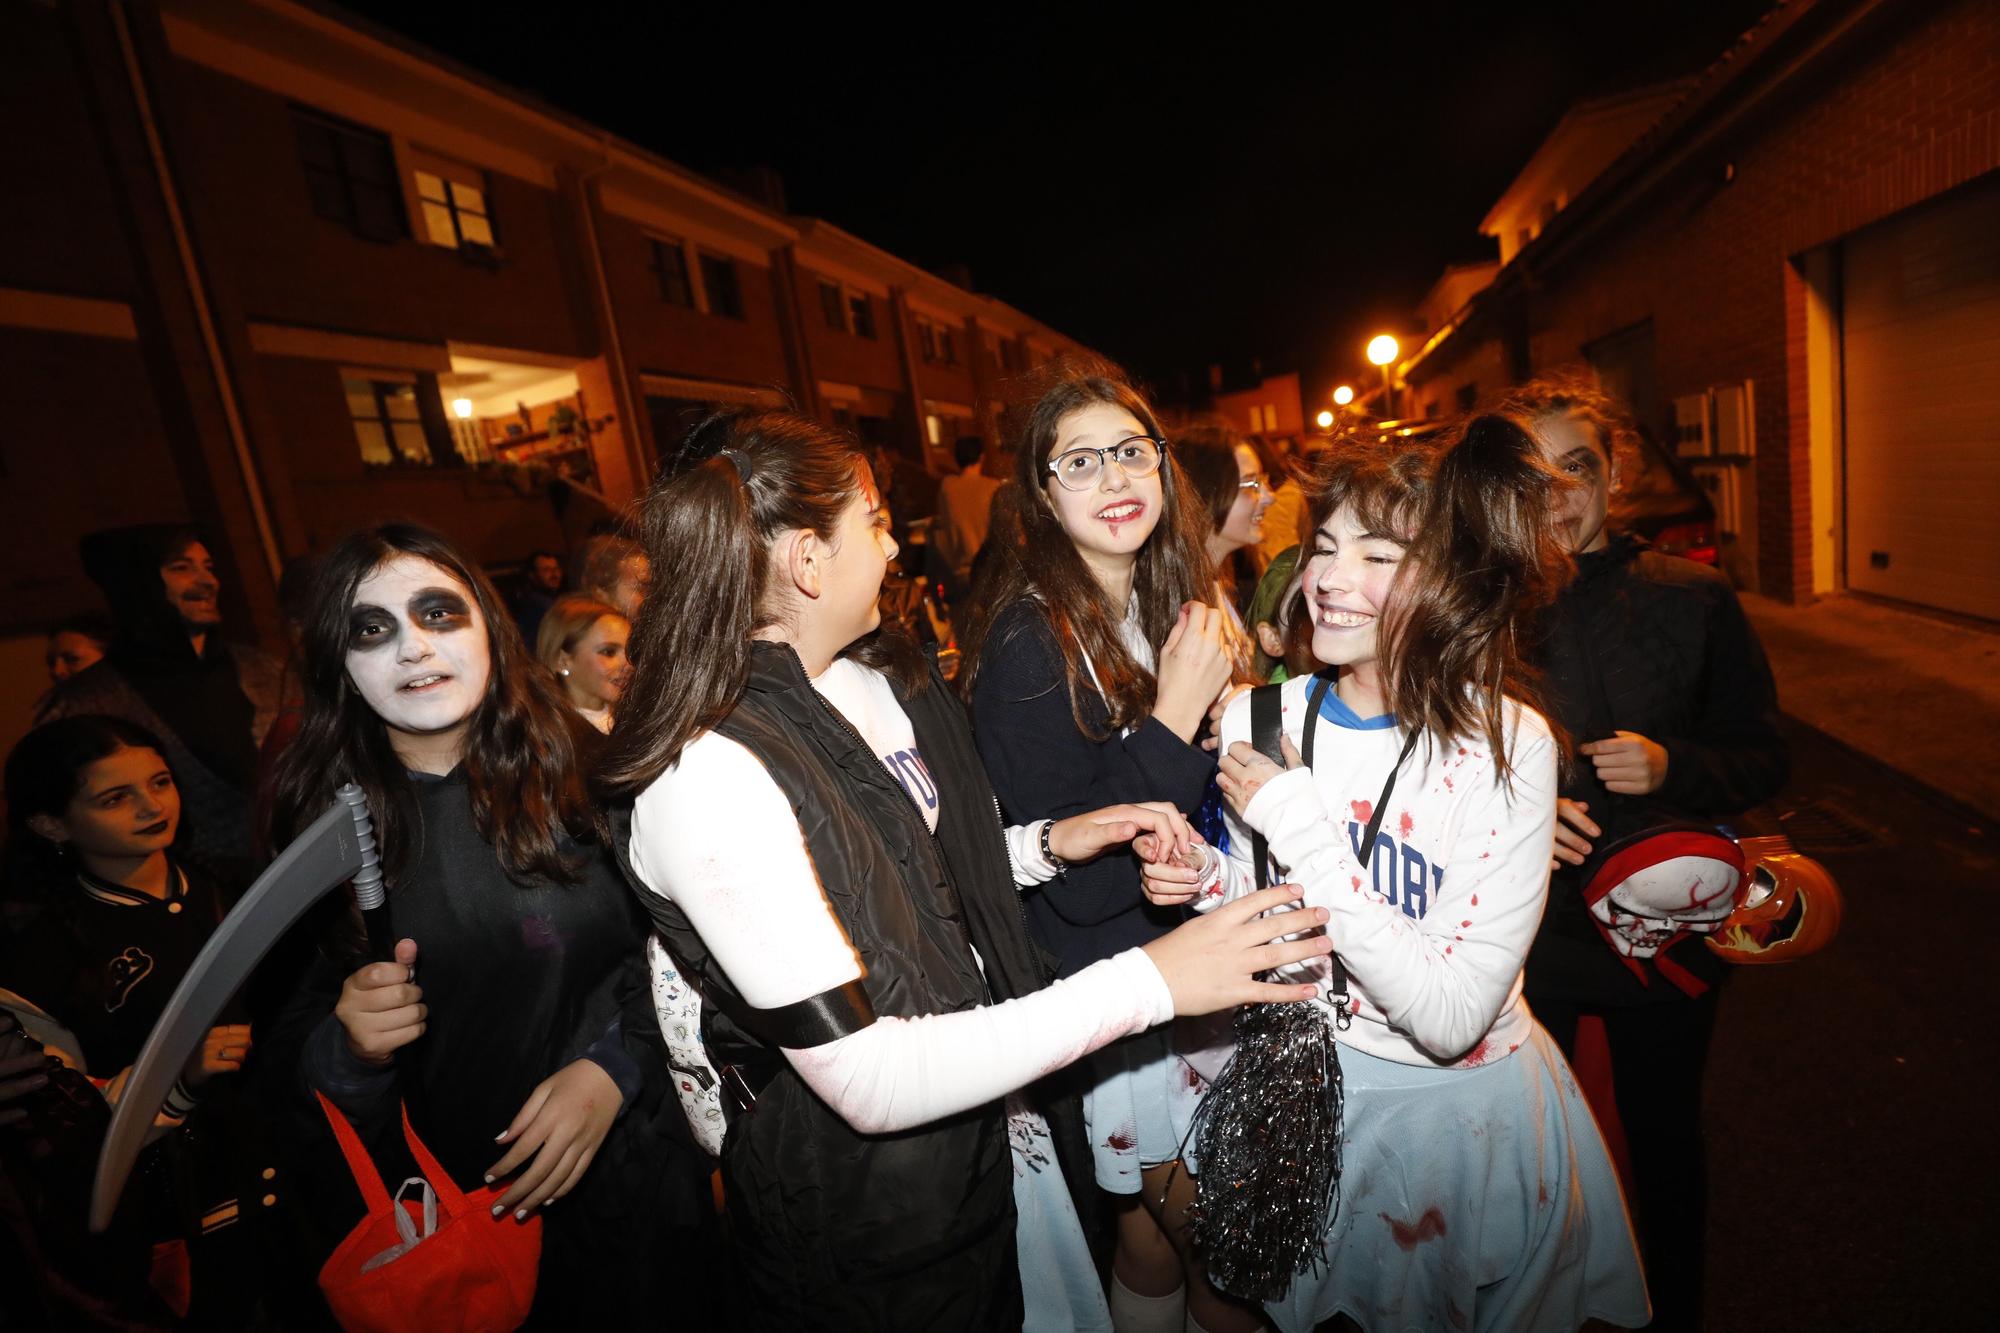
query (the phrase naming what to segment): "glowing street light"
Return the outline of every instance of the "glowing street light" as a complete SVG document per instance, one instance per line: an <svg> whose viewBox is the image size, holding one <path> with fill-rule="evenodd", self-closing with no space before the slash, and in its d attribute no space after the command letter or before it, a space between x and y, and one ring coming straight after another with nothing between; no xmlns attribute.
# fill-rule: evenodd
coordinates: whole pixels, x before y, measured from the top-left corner
<svg viewBox="0 0 2000 1333"><path fill-rule="evenodd" d="M1385 333L1374 337L1366 346L1367 360L1381 368L1383 380L1383 399L1381 413L1386 420L1395 417L1394 394L1391 365L1397 359L1400 349L1397 339Z"/></svg>
<svg viewBox="0 0 2000 1333"><path fill-rule="evenodd" d="M1316 423L1321 430L1331 429L1335 419L1333 412L1329 410L1320 410L1315 418Z"/></svg>
<svg viewBox="0 0 2000 1333"><path fill-rule="evenodd" d="M1337 406L1345 407L1353 402L1355 395L1354 389L1350 385L1342 384L1333 391L1332 400Z"/></svg>

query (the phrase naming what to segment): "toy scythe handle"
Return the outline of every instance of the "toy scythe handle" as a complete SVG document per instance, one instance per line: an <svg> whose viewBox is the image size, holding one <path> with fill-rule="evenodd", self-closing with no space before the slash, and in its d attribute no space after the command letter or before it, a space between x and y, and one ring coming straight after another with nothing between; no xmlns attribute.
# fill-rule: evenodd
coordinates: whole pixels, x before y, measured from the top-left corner
<svg viewBox="0 0 2000 1333"><path fill-rule="evenodd" d="M173 993L132 1068L100 1151L89 1218L91 1232L105 1231L147 1135L172 1086L226 1004L277 940L329 891L351 880L372 936L386 933L382 877L369 810L362 789L350 783L339 788L336 801L268 867L212 934Z"/></svg>

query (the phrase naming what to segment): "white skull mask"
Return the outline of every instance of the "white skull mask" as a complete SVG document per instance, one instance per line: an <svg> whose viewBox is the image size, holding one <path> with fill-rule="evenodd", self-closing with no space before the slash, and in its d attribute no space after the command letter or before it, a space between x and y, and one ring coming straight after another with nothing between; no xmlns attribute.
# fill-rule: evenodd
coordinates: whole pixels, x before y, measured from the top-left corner
<svg viewBox="0 0 2000 1333"><path fill-rule="evenodd" d="M1706 934L1713 932L1734 909L1743 877L1739 864L1699 854L1671 857L1639 868L1589 904L1593 916L1605 927L1608 939L1621 955L1649 959L1681 933Z"/></svg>

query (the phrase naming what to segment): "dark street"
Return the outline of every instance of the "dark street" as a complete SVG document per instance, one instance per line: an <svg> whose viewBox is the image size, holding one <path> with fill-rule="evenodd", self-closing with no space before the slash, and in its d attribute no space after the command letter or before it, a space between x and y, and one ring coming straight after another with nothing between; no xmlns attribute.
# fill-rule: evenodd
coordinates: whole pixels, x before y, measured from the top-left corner
<svg viewBox="0 0 2000 1333"><path fill-rule="evenodd" d="M1979 960L1996 859L1991 833L1914 792L1887 770L1808 728L1793 724L1793 782L1773 808L1802 849L1821 857L1840 879L1847 908L1841 938L1825 952L1795 965L1744 969L1725 998L1709 1069L1708 1118L1712 1177L1708 1309L1715 1330L1943 1330L1986 1326L1976 1280L1994 1233L1994 1151L1985 1109L1993 1106L1997 1083L1990 1057L1991 977Z"/></svg>

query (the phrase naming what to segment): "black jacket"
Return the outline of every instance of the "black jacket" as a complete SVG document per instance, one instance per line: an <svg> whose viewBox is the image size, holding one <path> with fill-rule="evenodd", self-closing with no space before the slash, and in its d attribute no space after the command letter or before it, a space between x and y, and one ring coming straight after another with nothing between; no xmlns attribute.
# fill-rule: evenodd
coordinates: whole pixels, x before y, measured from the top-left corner
<svg viewBox="0 0 2000 1333"><path fill-rule="evenodd" d="M1578 574L1537 628L1533 656L1545 675L1546 709L1569 734L1573 768L1561 794L1589 805L1589 815L1602 826L1613 810L1636 800L1605 791L1588 759L1573 748L1618 729L1638 733L1664 746L1670 759L1664 784L1644 802L1666 813L1709 820L1737 814L1776 795L1787 779L1790 758L1779 728L1775 684L1761 646L1724 576L1706 566L1652 551L1641 538L1620 534L1603 550L1578 557ZM1653 976L1642 982L1601 937L1585 906L1578 869L1563 865L1552 877L1548 911L1526 967L1526 992L1585 1004L1679 999L1683 993ZM1695 939L1674 946L1673 959L1702 979L1714 981L1726 968ZM1602 685L1602 705L1593 707L1592 673Z"/></svg>
<svg viewBox="0 0 2000 1333"><path fill-rule="evenodd" d="M707 1002L704 1036L717 1063L747 1065L767 1079L752 1113L736 1118L723 1145L724 1181L752 1327L1018 1330L1022 1319L1010 1149L999 1101L915 1130L879 1135L858 1134L805 1086L773 1048L727 1016L746 1008L678 907L656 894L639 894L687 975L696 978ZM717 730L755 753L796 810L818 877L867 971L861 985L873 1015L907 1017L960 1011L1040 989L1052 972L1025 932L996 809L961 710L935 672L926 688L902 701L941 798L936 836L871 749L814 689L793 649L761 643L754 648L747 692ZM1072 1192L1091 1179L1079 1108L1073 1098L1043 1100ZM629 873L629 807L614 816L614 833Z"/></svg>
<svg viewBox="0 0 2000 1333"><path fill-rule="evenodd" d="M1168 801L1191 817L1200 807L1217 762L1212 754L1185 742L1152 716L1127 735L1112 734L1096 743L1077 728L1065 683L1063 657L1047 618L1033 600L1024 598L996 617L973 684L971 703L979 751L1010 823L1059 819L1122 802ZM1062 976L1166 933L1184 918L1181 910L1155 908L1144 900L1138 861L1127 849L1117 849L1067 871L1025 897L1036 940L1058 957ZM1085 692L1084 707L1093 726L1104 727L1108 711L1095 692Z"/></svg>

